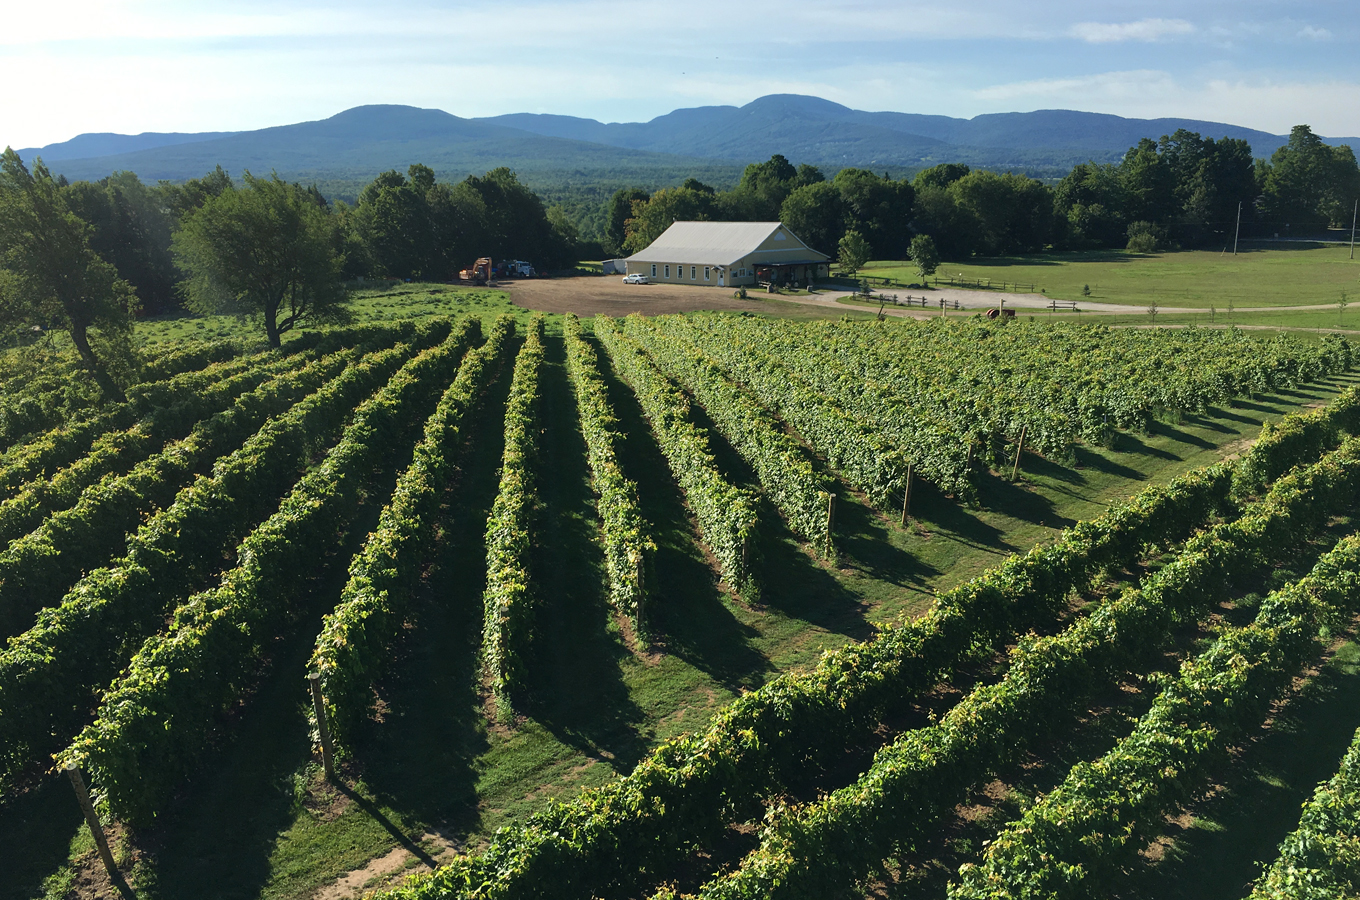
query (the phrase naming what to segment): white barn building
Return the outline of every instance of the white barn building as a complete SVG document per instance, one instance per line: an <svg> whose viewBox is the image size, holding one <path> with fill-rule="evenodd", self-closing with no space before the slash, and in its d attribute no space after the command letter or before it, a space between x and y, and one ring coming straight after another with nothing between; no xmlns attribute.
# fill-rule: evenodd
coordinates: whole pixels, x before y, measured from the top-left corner
<svg viewBox="0 0 1360 900"><path fill-rule="evenodd" d="M754 285L758 282L804 285L829 275L830 257L811 248L779 222L732 222L676 221L649 247L625 259L628 274L644 274L656 283L679 283L718 286Z"/></svg>

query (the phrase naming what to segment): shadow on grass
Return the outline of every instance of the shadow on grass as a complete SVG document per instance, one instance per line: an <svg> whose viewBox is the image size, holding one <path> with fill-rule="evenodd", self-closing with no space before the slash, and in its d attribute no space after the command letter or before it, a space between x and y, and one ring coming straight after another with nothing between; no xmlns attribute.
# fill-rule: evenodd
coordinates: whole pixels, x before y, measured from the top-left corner
<svg viewBox="0 0 1360 900"><path fill-rule="evenodd" d="M1022 484L1009 481L1009 471L1003 474L985 473L977 479L979 499L985 508L1004 511L1010 517L1033 524L1056 528L1063 528L1075 524L1075 520L1059 514L1053 501L1035 491L1026 489ZM1022 461L1021 478L1026 464Z"/></svg>
<svg viewBox="0 0 1360 900"><path fill-rule="evenodd" d="M1263 736L1238 756L1224 790L1195 810L1196 822L1176 834L1176 840L1160 864L1139 873L1130 896L1206 900L1237 900L1249 892L1249 885L1276 857L1278 844L1297 826L1301 804L1313 795L1317 783L1333 776L1360 722L1360 646L1350 643L1343 645L1314 680L1310 681Z"/></svg>
<svg viewBox="0 0 1360 900"><path fill-rule="evenodd" d="M458 473L445 498L441 539L429 574L414 600L414 623L395 652L397 659L378 689L385 711L381 722L370 721L356 743L366 782L385 804L429 823L447 822L456 833L474 832L480 821L477 802L477 761L489 748L478 693L485 579L485 526L498 489L498 472L504 449L503 417L514 361L510 355L484 399L471 428L465 432Z"/></svg>
<svg viewBox="0 0 1360 900"><path fill-rule="evenodd" d="M653 640L670 653L694 666L733 692L758 687L774 667L751 643L759 633L734 615L700 546L698 534L667 464L635 397L613 372L601 350L602 370L622 436L618 452L624 473L637 483L642 514L650 526L658 548L653 563L650 597Z"/></svg>
<svg viewBox="0 0 1360 900"><path fill-rule="evenodd" d="M1182 444L1187 444L1202 449L1215 449L1216 444L1178 428L1171 424L1154 420L1149 427L1150 434L1168 438Z"/></svg>
<svg viewBox="0 0 1360 900"><path fill-rule="evenodd" d="M1135 482L1145 480L1146 476L1142 472L1118 462L1101 453L1079 445L1074 448L1076 464L1080 467L1092 470L1107 475L1127 479Z"/></svg>
<svg viewBox="0 0 1360 900"><path fill-rule="evenodd" d="M1001 529L982 520L958 500L943 493L934 484L916 479L913 485L910 512L912 518L928 524L935 530L969 547L1002 552L1011 552L1018 549L1003 537L1004 533Z"/></svg>
<svg viewBox="0 0 1360 900"><path fill-rule="evenodd" d="M835 532L835 541L840 557L838 562L841 567L854 569L865 577L889 583L899 587L910 587L925 591L933 580L943 573L936 567L924 562L909 552L893 544L889 526L876 511L843 491L838 498Z"/></svg>
<svg viewBox="0 0 1360 900"><path fill-rule="evenodd" d="M531 666L531 695L527 708L530 715L564 743L595 759L605 759L618 772L630 771L646 748L638 726L646 717L631 697L619 665L630 654L610 627L611 611L607 597L608 583L584 440L578 428L578 413L565 365L565 347L560 337L550 336L546 346L546 361L542 381L542 418L544 426L538 484L541 499L536 539L537 604L536 639Z"/></svg>
<svg viewBox="0 0 1360 900"><path fill-rule="evenodd" d="M26 900L39 892L43 881L66 863L73 837L84 827L84 821L70 783L64 776L47 775L23 792L6 796L0 809L0 897L9 900Z"/></svg>

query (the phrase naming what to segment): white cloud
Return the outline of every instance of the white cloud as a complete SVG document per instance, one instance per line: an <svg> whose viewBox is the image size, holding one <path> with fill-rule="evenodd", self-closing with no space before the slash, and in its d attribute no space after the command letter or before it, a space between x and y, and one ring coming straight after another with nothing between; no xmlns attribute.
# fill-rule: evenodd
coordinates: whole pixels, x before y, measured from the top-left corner
<svg viewBox="0 0 1360 900"><path fill-rule="evenodd" d="M1196 29L1192 23L1181 19L1149 18L1127 23L1104 23L1090 22L1074 24L1069 30L1069 35L1090 43L1112 43L1130 41L1153 42L1194 33Z"/></svg>
<svg viewBox="0 0 1360 900"><path fill-rule="evenodd" d="M1328 29L1315 27L1311 25L1306 25L1298 31L1297 36L1303 38L1319 41L1325 41L1332 39L1332 34Z"/></svg>

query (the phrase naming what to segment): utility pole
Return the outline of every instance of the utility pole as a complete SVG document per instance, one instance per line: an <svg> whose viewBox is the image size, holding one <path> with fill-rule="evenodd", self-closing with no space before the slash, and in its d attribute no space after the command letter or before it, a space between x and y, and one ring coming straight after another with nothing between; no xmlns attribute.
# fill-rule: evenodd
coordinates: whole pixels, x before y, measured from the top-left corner
<svg viewBox="0 0 1360 900"><path fill-rule="evenodd" d="M1237 216L1237 221L1234 240L1234 255L1237 255L1238 239L1240 235L1241 201L1239 201Z"/></svg>
<svg viewBox="0 0 1360 900"><path fill-rule="evenodd" d="M1356 221L1357 213L1360 213L1360 199L1357 199L1356 203L1353 209L1353 223L1351 243L1350 254L1350 259L1354 259L1356 228Z"/></svg>

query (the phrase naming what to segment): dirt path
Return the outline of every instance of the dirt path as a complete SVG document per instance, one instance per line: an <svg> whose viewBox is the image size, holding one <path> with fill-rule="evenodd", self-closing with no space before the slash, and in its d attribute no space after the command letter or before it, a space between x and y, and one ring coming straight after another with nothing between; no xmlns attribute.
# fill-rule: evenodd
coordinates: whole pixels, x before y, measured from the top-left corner
<svg viewBox="0 0 1360 900"><path fill-rule="evenodd" d="M648 316L702 310L738 310L760 311L759 301L742 301L733 299L733 288L662 284L635 285L622 283L620 278L581 276L568 278L544 278L495 282L494 287L507 291L513 303L524 308L555 313L573 312L581 316L604 315L618 317L637 312Z"/></svg>
<svg viewBox="0 0 1360 900"><path fill-rule="evenodd" d="M701 310L762 311L759 298L771 296L781 301L843 312L853 310L875 312L877 307L837 302L853 292L839 289L821 291L814 295L752 293L749 301L734 300L731 288L667 284L628 285L616 277L581 277L500 281L493 286L508 292L513 303L524 308L557 313L573 312L584 317L599 314L617 317L636 312L649 316ZM925 307L885 306L883 314L897 317L924 318L939 314L939 300L944 299L948 311L953 312L957 301L959 311L973 312L998 307L1004 299L1005 307L1030 310L1048 309L1051 299L1043 295L946 288L922 290L918 288L884 291L873 295L873 300L896 295L903 304L909 298L927 297ZM1148 307L1128 304L1078 302L1080 313L1103 315L1145 314ZM1314 305L1242 308L1239 313L1318 310L1335 308L1335 303ZM1208 307L1161 307L1166 314L1208 314Z"/></svg>

